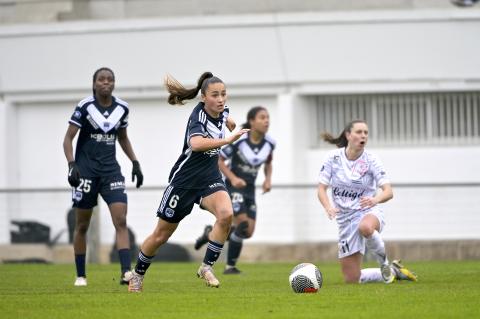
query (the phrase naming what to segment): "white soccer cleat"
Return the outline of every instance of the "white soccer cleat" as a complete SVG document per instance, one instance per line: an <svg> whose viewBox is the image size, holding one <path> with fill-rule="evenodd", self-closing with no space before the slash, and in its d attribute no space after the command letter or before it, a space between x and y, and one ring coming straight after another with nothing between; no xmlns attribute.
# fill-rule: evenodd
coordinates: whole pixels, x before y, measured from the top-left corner
<svg viewBox="0 0 480 319"><path fill-rule="evenodd" d="M74 283L74 286L87 286L87 281L85 277L77 277Z"/></svg>
<svg viewBox="0 0 480 319"><path fill-rule="evenodd" d="M136 273L134 270L131 274L132 275L129 281L128 291L131 292L142 292L143 290L143 282L144 276Z"/></svg>
<svg viewBox="0 0 480 319"><path fill-rule="evenodd" d="M212 267L208 265L206 265L202 263L197 272L197 276L200 278L205 280L207 286L212 287L218 288L220 284L218 280L214 275Z"/></svg>
<svg viewBox="0 0 480 319"><path fill-rule="evenodd" d="M381 270L381 274L385 283L388 284L392 283L395 281L396 277L395 278L395 273L391 266L387 264L383 264L380 268Z"/></svg>

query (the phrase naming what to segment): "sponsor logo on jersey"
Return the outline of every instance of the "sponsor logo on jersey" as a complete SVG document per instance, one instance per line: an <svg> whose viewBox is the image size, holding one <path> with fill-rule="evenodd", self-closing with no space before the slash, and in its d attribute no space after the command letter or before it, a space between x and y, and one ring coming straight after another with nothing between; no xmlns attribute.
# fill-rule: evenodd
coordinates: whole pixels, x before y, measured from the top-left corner
<svg viewBox="0 0 480 319"><path fill-rule="evenodd" d="M91 135L90 133L90 138L96 140L97 143L103 142L109 145L111 145L115 144L115 138L116 138L115 134L107 134L95 133L97 134L92 133Z"/></svg>
<svg viewBox="0 0 480 319"><path fill-rule="evenodd" d="M225 186L221 183L217 183L219 182L211 184L210 183L209 188L213 189L214 188L221 187Z"/></svg>
<svg viewBox="0 0 480 319"><path fill-rule="evenodd" d="M248 165L243 165L239 164L238 167L242 172L247 174L256 175L260 167L258 165L257 167Z"/></svg>
<svg viewBox="0 0 480 319"><path fill-rule="evenodd" d="M81 112L77 110L76 110L73 115L74 118L80 119L81 117Z"/></svg>
<svg viewBox="0 0 480 319"><path fill-rule="evenodd" d="M363 195L365 191L359 192L351 190L347 190L338 188L339 187L334 187L332 190L333 195L335 196L342 197L346 199L349 199L353 201L363 196Z"/></svg>
<svg viewBox="0 0 480 319"><path fill-rule="evenodd" d="M218 149L212 149L204 152L204 154L209 156L212 157L218 155L220 151L220 148L216 148Z"/></svg>
<svg viewBox="0 0 480 319"><path fill-rule="evenodd" d="M111 182L110 185L110 190L125 189L125 183L122 181L114 181L116 182Z"/></svg>
<svg viewBox="0 0 480 319"><path fill-rule="evenodd" d="M172 209L168 207L165 210L165 216L170 218L174 216L175 211Z"/></svg>

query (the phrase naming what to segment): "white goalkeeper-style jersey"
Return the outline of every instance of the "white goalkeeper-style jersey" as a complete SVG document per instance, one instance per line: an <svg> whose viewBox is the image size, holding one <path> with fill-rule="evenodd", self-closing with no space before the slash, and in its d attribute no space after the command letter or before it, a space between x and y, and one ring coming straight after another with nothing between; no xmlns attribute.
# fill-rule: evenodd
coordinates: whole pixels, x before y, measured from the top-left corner
<svg viewBox="0 0 480 319"><path fill-rule="evenodd" d="M390 182L380 160L373 154L365 150L359 158L355 160L349 160L346 156L346 149L344 147L329 152L321 168L319 175L319 183L330 186L331 188L332 198L335 205L340 211L337 215L337 222L339 222L353 213L359 211L371 209L367 208L362 209L360 206L360 198L364 196L375 196L377 189L383 185Z"/></svg>

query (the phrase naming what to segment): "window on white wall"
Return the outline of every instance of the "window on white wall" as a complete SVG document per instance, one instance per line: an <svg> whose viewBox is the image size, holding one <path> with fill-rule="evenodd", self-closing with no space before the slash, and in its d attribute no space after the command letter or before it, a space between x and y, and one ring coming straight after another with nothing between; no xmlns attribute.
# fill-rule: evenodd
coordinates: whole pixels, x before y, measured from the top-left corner
<svg viewBox="0 0 480 319"><path fill-rule="evenodd" d="M457 93L431 93L397 94L349 95L327 96L316 97L319 146L327 146L320 139L320 133L327 131L336 136L341 132L346 124L354 119L365 119L369 125L369 145L418 145L473 144L480 142L480 92L461 92Z"/></svg>

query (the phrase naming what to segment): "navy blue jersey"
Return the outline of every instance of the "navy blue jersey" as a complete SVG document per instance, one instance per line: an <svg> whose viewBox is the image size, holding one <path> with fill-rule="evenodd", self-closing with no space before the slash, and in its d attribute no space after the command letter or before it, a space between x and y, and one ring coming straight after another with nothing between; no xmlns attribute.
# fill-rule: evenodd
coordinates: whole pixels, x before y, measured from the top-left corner
<svg viewBox="0 0 480 319"><path fill-rule="evenodd" d="M90 96L80 101L69 121L69 123L80 128L80 131L76 146L75 157L75 161L79 168L82 177L94 177L116 175L121 175L120 167L116 159L116 142L118 130L128 126L128 104L120 99L112 97L112 105L108 107L103 107L99 105L94 96Z"/></svg>
<svg viewBox="0 0 480 319"><path fill-rule="evenodd" d="M254 189L255 180L256 180L260 166L265 163L270 161L272 158L272 153L275 147L275 141L267 134L258 144L254 144L249 140L250 132L241 137L235 142L222 148L220 154L224 159L229 160L229 167L234 174L245 181L247 184L246 188L250 190ZM230 189L230 184L227 179L227 185Z"/></svg>
<svg viewBox="0 0 480 319"><path fill-rule="evenodd" d="M207 138L220 139L224 138L225 134L226 121L228 117L229 111L227 106L217 119L212 117L204 110L204 103L200 102L194 109L189 118L185 134L183 150L180 156L170 172L169 183L176 187L190 189L200 189L204 188L210 184L216 182L222 178L218 165L218 155L220 148L199 152L192 151L190 143L190 138L197 135Z"/></svg>

